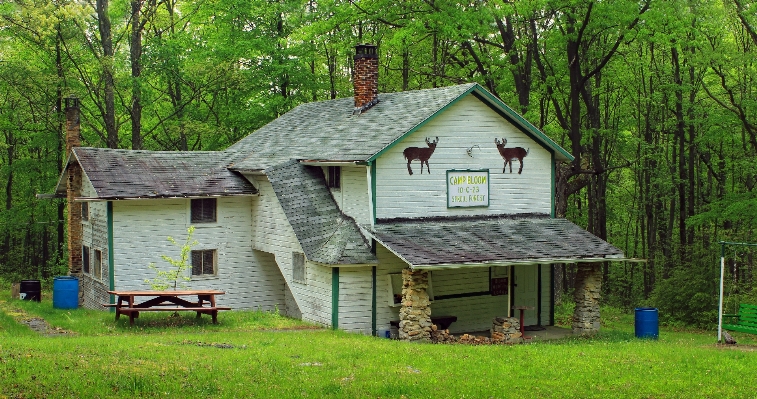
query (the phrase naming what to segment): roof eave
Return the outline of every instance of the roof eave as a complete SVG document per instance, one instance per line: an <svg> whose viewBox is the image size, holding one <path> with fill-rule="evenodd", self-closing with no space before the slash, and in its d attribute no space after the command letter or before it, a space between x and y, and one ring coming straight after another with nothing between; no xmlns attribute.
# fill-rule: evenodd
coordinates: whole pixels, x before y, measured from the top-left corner
<svg viewBox="0 0 757 399"><path fill-rule="evenodd" d="M441 108L406 132L380 150L365 161L367 163L371 163L403 139L421 128L437 116L469 94L473 94L482 101L497 111L507 119L549 150L555 154L555 160L569 162L573 161L574 157L568 152L507 105L477 83L475 83L467 90L461 93Z"/></svg>
<svg viewBox="0 0 757 399"><path fill-rule="evenodd" d="M608 255L607 257L589 258L553 258L531 259L496 261L463 263L434 264L418 265L410 265L411 269L416 270L429 270L452 269L462 268L485 267L512 266L519 266L545 264L564 264L587 263L622 262L646 262L641 259L627 258L621 255L617 257L614 255Z"/></svg>

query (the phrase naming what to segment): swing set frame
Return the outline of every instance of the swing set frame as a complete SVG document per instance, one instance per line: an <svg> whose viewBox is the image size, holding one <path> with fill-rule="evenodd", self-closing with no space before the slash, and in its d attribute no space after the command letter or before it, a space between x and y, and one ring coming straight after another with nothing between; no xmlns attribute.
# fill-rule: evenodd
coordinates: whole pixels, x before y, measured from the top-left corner
<svg viewBox="0 0 757 399"><path fill-rule="evenodd" d="M757 243L731 242L724 241L720 241L719 244L721 245L720 268L720 284L719 299L718 322L718 331L717 342L720 343L722 342L723 309L724 291L724 281L725 259L725 247L728 245L732 246L736 246L757 247Z"/></svg>

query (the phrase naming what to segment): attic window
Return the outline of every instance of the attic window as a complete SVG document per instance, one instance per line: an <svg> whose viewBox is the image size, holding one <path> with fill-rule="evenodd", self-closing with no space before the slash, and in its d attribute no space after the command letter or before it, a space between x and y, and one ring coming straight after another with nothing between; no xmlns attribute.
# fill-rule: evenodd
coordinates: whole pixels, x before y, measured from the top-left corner
<svg viewBox="0 0 757 399"><path fill-rule="evenodd" d="M191 199L191 223L213 223L217 221L216 214L216 208L217 204L215 198L209 198L205 199Z"/></svg>
<svg viewBox="0 0 757 399"><path fill-rule="evenodd" d="M328 176L327 180L329 188L340 188L341 184L341 166L328 166Z"/></svg>
<svg viewBox="0 0 757 399"><path fill-rule="evenodd" d="M84 221L88 221L89 217L88 206L88 202L82 202L81 205L81 220Z"/></svg>

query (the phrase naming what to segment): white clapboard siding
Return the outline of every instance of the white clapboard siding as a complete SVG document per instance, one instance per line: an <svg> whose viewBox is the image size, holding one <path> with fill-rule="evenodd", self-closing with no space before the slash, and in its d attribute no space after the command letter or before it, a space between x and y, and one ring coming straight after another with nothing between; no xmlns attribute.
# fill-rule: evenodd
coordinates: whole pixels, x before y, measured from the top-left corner
<svg viewBox="0 0 757 399"><path fill-rule="evenodd" d="M369 189L367 173L367 168L364 166L343 166L341 169L341 187L337 189L331 188L331 193L340 209L344 214L353 218L359 224L368 224L371 222L369 209L370 205ZM327 167L324 167L324 173L328 173Z"/></svg>
<svg viewBox="0 0 757 399"><path fill-rule="evenodd" d="M407 268L407 264L380 244L376 245L376 255L378 259L377 273L377 287L376 310L377 330L390 330L390 321L395 320L399 320L399 306L394 307L389 306L391 295L388 289L388 282L389 274L396 273L400 273L403 269Z"/></svg>
<svg viewBox="0 0 757 399"><path fill-rule="evenodd" d="M246 176L258 188L260 195L251 199L252 226L251 241L252 248L273 254L277 265L291 294L291 300L295 302L286 307L288 314L295 316L298 312L303 320L331 326L331 280L332 269L306 261L306 282L302 283L293 281L292 256L294 252L302 253L303 251L291 227L271 185L265 177L258 177ZM282 295L285 294L285 289L281 289ZM288 309L293 309L291 314Z"/></svg>
<svg viewBox="0 0 757 399"><path fill-rule="evenodd" d="M83 295L83 307L94 309L103 309L102 304L107 302L107 291L109 287L109 276L108 261L109 257L108 246L107 201L88 201L89 216L88 220L82 222L82 244L90 248L90 258L89 273L84 273L79 284ZM82 179L81 196L89 198L96 197L96 193L93 186L85 174ZM101 277L97 279L94 271L95 263L95 250L101 251ZM81 206L82 202L76 202L68 206Z"/></svg>
<svg viewBox="0 0 757 399"><path fill-rule="evenodd" d="M227 292L218 298L219 304L237 309L251 309L272 310L285 307L284 280L277 268L272 267L271 260L252 250L250 245L252 233L251 212L252 197L222 197L217 199L217 223L196 223L193 238L197 243L192 250L213 249L217 250L216 267L218 273L214 276L192 276L190 281L185 283L189 289L217 289ZM180 257L180 248L171 244L166 237L171 236L180 244L185 241L190 223L190 199L146 199L141 200L117 201L113 203L113 236L116 290L149 289L150 285L143 280L155 278L155 272L148 267L151 262L167 271L169 265L160 255L165 255L175 258Z"/></svg>
<svg viewBox="0 0 757 399"><path fill-rule="evenodd" d="M370 335L372 331L372 267L350 268L346 268L342 267L339 273L339 323L338 325L339 329L360 333L366 335Z"/></svg>
<svg viewBox="0 0 757 399"><path fill-rule="evenodd" d="M490 329L494 317L508 315L509 303L509 295L496 296L483 295L468 297L444 299L440 300L436 299L431 303L431 316L457 316L458 320L450 326L450 332L455 333L483 331ZM481 267L431 271L431 284L434 297L475 292L489 291L489 268ZM382 246L378 244L376 253L380 263L377 269L377 330L390 329L390 320L399 320L399 306L395 307L389 306L390 294L386 282L389 273L400 273L407 265L401 260Z"/></svg>
<svg viewBox="0 0 757 399"><path fill-rule="evenodd" d="M470 94L459 101L376 159L376 186L377 218L447 216L489 214L540 213L548 214L551 210L551 154L529 137ZM490 170L490 207L460 208L447 208L446 170ZM403 152L406 147L427 147L424 139L434 140L437 136L440 140L429 162L431 174L427 173L425 165L422 175L420 161L411 162L413 175L409 175ZM504 162L493 139L507 138L507 147L522 147L530 150L525 158L522 174L518 174L519 161L513 160L513 172L502 173ZM472 147L472 157L467 155L466 150Z"/></svg>
<svg viewBox="0 0 757 399"><path fill-rule="evenodd" d="M509 300L509 295L494 296L488 295L480 295L467 297L444 299L435 299L431 306L432 312L432 317L441 316L457 316L457 321L449 327L450 333L474 332L490 330L493 317L508 316ZM433 271L431 277L433 291L435 298L446 295L487 292L489 288L489 268L485 267L465 268Z"/></svg>

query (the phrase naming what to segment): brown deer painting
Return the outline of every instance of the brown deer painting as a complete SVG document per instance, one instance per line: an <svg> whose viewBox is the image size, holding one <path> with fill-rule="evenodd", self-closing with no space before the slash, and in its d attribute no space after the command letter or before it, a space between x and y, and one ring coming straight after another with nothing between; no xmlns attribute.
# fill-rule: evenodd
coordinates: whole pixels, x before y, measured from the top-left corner
<svg viewBox="0 0 757 399"><path fill-rule="evenodd" d="M407 159L407 166L409 174L413 176L413 172L411 168L411 162L414 160L420 160L421 164L421 174L422 174L424 162L426 166L429 174L430 174L430 170L428 162L429 159L432 155L440 138L436 137L434 141L430 141L426 138L426 143L428 146L427 148L415 147L410 147L406 148L403 152L405 159Z"/></svg>
<svg viewBox="0 0 757 399"><path fill-rule="evenodd" d="M520 167L517 174L521 174L523 167L523 160L528 154L530 149L526 149L519 147L505 148L507 141L505 138L502 138L501 144L496 137L495 139L495 143L497 147L500 154L504 160L503 174L509 162L510 168L510 173L512 173L512 161L515 159L519 159Z"/></svg>

